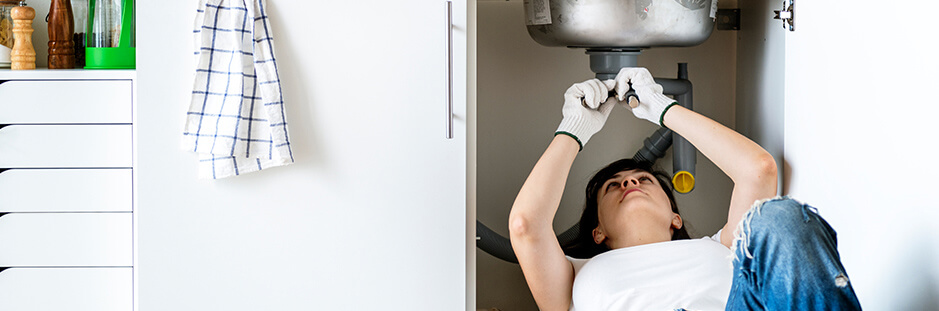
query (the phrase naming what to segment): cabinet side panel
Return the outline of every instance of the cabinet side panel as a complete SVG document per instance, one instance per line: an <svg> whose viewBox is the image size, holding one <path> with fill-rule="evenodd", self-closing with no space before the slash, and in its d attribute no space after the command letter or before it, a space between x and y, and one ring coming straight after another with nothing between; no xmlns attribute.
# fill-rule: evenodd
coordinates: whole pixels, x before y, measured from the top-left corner
<svg viewBox="0 0 939 311"><path fill-rule="evenodd" d="M196 7L181 8L151 1L139 1L138 32L138 167L139 305L141 310L285 310L289 309L364 310L402 309L455 310L464 308L466 259L466 134L465 79L454 79L454 139L446 140L447 26L445 1L312 1L300 2L266 1L295 163L222 180L196 180L197 156L178 148L191 93L194 69L192 31ZM465 1L462 11L454 9L454 77L465 76Z"/></svg>

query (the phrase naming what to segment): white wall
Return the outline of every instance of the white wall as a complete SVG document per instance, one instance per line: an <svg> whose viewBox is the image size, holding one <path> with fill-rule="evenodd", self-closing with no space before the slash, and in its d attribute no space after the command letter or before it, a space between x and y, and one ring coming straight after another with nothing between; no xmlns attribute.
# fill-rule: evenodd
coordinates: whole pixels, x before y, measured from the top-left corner
<svg viewBox="0 0 939 311"><path fill-rule="evenodd" d="M736 73L736 130L756 142L773 155L781 172L784 161L784 102L785 58L785 40L780 21L771 18L773 10L777 10L778 1L742 1L739 7L741 11L741 29L736 31L738 35ZM784 181L784 174L778 174L779 182L779 193L783 193Z"/></svg>
<svg viewBox="0 0 939 311"><path fill-rule="evenodd" d="M521 0L506 1L479 1L478 6L478 101L478 171L477 217L496 232L507 236L507 217L517 192L530 170L552 138L561 117L562 94L570 85L593 77L583 50L540 46L528 36L525 26ZM639 65L647 67L656 77L673 78L677 75L677 62L689 62L690 79L694 84L695 109L725 125L734 126L736 39L735 32L715 31L703 45L689 48L662 48L646 50L639 58ZM575 161L555 224L555 230L565 230L579 218L584 198L583 190L593 173L616 159L632 156L639 148L643 139L657 129L653 124L635 117L625 109L615 109L602 131L593 137ZM697 187L690 195L678 195L679 205L694 237L714 233L724 224L732 185L728 178L699 153L697 168ZM496 307L504 311L536 309L518 266L497 259L481 251L477 251L477 307L482 308ZM667 172L671 170L671 152L660 163ZM736 3L721 0L721 7L733 7Z"/></svg>
<svg viewBox="0 0 939 311"><path fill-rule="evenodd" d="M937 150L936 143L937 101L932 92L939 84L939 60L933 47L936 41L934 12L939 11L939 3L926 1L892 12L878 1L859 0L850 5L876 15L877 22L869 27L858 27L856 16L839 1L798 1L795 32L786 32L785 159L789 193L816 207L838 233L839 249L843 263L865 310L939 310L939 234L936 223L939 218L939 206L936 202Z"/></svg>

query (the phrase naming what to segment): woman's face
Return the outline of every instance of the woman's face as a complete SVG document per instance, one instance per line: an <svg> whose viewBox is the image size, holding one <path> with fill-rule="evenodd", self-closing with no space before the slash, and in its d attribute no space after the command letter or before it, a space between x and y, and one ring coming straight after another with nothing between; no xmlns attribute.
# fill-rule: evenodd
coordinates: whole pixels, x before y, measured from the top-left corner
<svg viewBox="0 0 939 311"><path fill-rule="evenodd" d="M598 230L603 234L599 242L606 239L612 239L611 242L626 236L629 230L667 230L670 238L672 228L676 226L677 217L677 228L681 227L680 215L672 212L670 202L668 197L662 188L657 178L650 173L640 170L629 170L617 173L602 184L598 194L598 211L599 223ZM597 237L595 229L595 241Z"/></svg>

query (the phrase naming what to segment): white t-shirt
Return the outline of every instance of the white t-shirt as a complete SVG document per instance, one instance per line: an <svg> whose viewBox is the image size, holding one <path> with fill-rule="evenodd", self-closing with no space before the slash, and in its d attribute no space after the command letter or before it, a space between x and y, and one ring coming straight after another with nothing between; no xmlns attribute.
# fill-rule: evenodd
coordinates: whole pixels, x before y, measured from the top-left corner
<svg viewBox="0 0 939 311"><path fill-rule="evenodd" d="M620 311L635 310L648 311L684 309L708 311L713 310L724 310L732 282L732 266L730 250L719 242L720 232L713 236L697 239L662 242L612 250L588 259L567 258L573 263L575 275L571 311Z"/></svg>

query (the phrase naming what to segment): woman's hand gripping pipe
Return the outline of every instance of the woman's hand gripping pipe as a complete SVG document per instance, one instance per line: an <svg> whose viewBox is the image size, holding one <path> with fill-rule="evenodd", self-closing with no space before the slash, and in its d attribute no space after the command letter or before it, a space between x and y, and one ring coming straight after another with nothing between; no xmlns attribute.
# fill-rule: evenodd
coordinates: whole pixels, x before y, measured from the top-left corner
<svg viewBox="0 0 939 311"><path fill-rule="evenodd" d="M635 96L642 99L634 107L630 101L630 110L638 117L654 123L664 127L663 118L666 111L678 102L664 95L662 86L655 83L654 79L646 68L638 67L627 67L621 69L615 78L616 82L615 90L620 101L626 100L630 92L634 92Z"/></svg>
<svg viewBox="0 0 939 311"><path fill-rule="evenodd" d="M591 79L580 83L573 84L564 94L564 104L562 110L562 120L554 135L562 134L569 136L576 140L581 150L588 140L602 128L614 106L615 101L611 101L608 95L614 84L614 80L601 81L597 79Z"/></svg>

